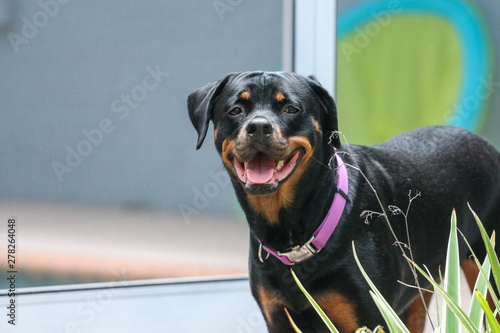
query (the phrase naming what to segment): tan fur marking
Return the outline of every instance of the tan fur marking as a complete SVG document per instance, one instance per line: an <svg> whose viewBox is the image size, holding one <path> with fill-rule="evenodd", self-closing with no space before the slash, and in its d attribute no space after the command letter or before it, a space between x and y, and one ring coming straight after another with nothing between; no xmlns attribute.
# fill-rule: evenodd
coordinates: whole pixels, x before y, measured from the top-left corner
<svg viewBox="0 0 500 333"><path fill-rule="evenodd" d="M430 302L432 296L432 292L424 292L423 295L426 306L424 308L424 304L420 295L413 301L408 310L408 316L405 323L408 329L412 333L422 333L424 330L425 323L427 315L426 310ZM426 289L433 290L432 286Z"/></svg>
<svg viewBox="0 0 500 333"><path fill-rule="evenodd" d="M234 172L235 172L234 167L232 161L228 158L229 154L233 151L235 144L235 140L233 139L225 139L223 142L222 146L222 150L221 157L223 161L224 164Z"/></svg>
<svg viewBox="0 0 500 333"><path fill-rule="evenodd" d="M313 120L313 122L315 129L317 132L321 132L321 128L318 122L319 121Z"/></svg>
<svg viewBox="0 0 500 333"><path fill-rule="evenodd" d="M351 301L346 297L337 293L332 292L324 294L315 297L317 302L326 314L341 331L350 332L354 332L359 327L358 323L358 319L355 312L356 304Z"/></svg>
<svg viewBox="0 0 500 333"><path fill-rule="evenodd" d="M250 93L247 91L243 91L240 95L241 98L247 100L249 100L251 97Z"/></svg>
<svg viewBox="0 0 500 333"><path fill-rule="evenodd" d="M253 209L265 218L270 224L274 224L278 223L280 210L289 206L293 200L296 189L296 185L302 174L305 170L313 153L312 147L309 141L306 137L298 136L288 138L288 151L283 155L287 156L296 150L302 148L304 152L299 164L296 168L293 173L285 182L278 191L269 195L261 196L247 195L248 200ZM234 168L233 161L230 160L229 155L234 152L236 143L235 139L225 139L223 143L221 157L225 165L236 175L236 171Z"/></svg>
<svg viewBox="0 0 500 333"><path fill-rule="evenodd" d="M304 148L304 153L299 164L289 178L285 182L278 191L272 194L264 196L254 196L248 195L248 199L253 209L263 216L270 224L274 224L278 223L280 210L289 206L293 200L296 189L296 185L302 174L305 170L313 153L311 145L309 141L306 137L298 136L288 138L289 148L286 155L288 155L299 148Z"/></svg>
<svg viewBox="0 0 500 333"><path fill-rule="evenodd" d="M279 92L276 96L277 97L275 97L278 102L280 102L284 100L285 99L285 95L283 93Z"/></svg>
<svg viewBox="0 0 500 333"><path fill-rule="evenodd" d="M267 322L272 325L273 317L272 315L277 311L281 311L285 307L287 307L286 303L279 294L275 292L271 292L265 289L261 286L257 286L257 293L259 301L261 308L264 313Z"/></svg>
<svg viewBox="0 0 500 333"><path fill-rule="evenodd" d="M214 131L214 141L217 141L217 133L218 135L217 127Z"/></svg>
<svg viewBox="0 0 500 333"><path fill-rule="evenodd" d="M285 207L290 203L286 200L289 198L285 195L285 196L280 195L279 191L270 195L264 196L248 196L249 201L253 209L259 213L271 224L277 224L279 219L279 212L281 208Z"/></svg>

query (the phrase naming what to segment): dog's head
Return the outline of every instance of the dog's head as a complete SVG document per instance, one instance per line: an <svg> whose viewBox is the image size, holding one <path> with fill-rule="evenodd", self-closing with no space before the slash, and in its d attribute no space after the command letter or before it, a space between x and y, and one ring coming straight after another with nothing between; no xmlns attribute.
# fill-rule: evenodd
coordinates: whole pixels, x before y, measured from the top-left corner
<svg viewBox="0 0 500 333"><path fill-rule="evenodd" d="M297 183L318 147L328 144L331 133L337 129L337 121L336 108L333 100L326 90L312 77L307 78L294 73L280 72L245 72L229 74L220 81L210 83L192 93L188 98L188 107L190 118L198 133L197 150L203 144L211 119L214 124L214 134L215 144L226 168L235 182L240 183L247 195L252 196L270 195L278 191L288 183ZM340 140L336 137L332 139L333 146L340 147Z"/></svg>

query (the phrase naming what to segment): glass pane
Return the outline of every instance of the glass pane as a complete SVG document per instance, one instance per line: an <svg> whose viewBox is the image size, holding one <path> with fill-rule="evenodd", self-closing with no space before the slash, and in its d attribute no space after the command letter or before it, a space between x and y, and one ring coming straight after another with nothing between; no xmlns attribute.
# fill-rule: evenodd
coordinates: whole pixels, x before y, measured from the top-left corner
<svg viewBox="0 0 500 333"><path fill-rule="evenodd" d="M36 2L1 2L0 29L0 231L2 252L7 248L7 219L15 219L17 287L88 282L202 275L237 274L247 273L248 228L240 213L227 175L214 148L209 135L202 149L195 151L197 135L188 118L186 98L192 91L233 71L282 69L282 3L278 1L96 1L74 2L55 0ZM8 287L8 281L1 279L0 289ZM8 262L2 258L0 265L3 272Z"/></svg>

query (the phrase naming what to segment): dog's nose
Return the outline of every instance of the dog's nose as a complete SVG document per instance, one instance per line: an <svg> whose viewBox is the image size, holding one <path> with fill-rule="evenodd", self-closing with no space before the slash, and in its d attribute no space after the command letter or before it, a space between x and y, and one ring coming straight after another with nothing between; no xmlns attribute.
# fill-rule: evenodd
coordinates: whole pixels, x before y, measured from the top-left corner
<svg viewBox="0 0 500 333"><path fill-rule="evenodd" d="M263 117L254 117L247 125L246 130L248 135L253 138L259 140L263 140L270 137L273 131L273 126L267 118Z"/></svg>

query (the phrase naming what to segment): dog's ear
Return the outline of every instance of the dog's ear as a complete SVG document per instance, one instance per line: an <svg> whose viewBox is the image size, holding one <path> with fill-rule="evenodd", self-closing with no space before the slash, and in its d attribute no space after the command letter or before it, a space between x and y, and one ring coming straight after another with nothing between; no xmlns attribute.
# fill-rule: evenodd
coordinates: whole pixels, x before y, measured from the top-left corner
<svg viewBox="0 0 500 333"><path fill-rule="evenodd" d="M197 131L198 137L196 149L200 148L206 136L210 121L212 118L212 111L215 100L221 92L233 74L229 74L219 81L209 83L193 92L188 96L187 103L190 120Z"/></svg>
<svg viewBox="0 0 500 333"><path fill-rule="evenodd" d="M333 99L330 95L321 85L317 79L313 76L307 77L307 81L309 85L318 97L323 106L325 110L325 134L329 137L331 136L333 131L338 131L337 109L335 103ZM332 143L335 148L340 148L341 144L340 139L338 135L332 135Z"/></svg>

